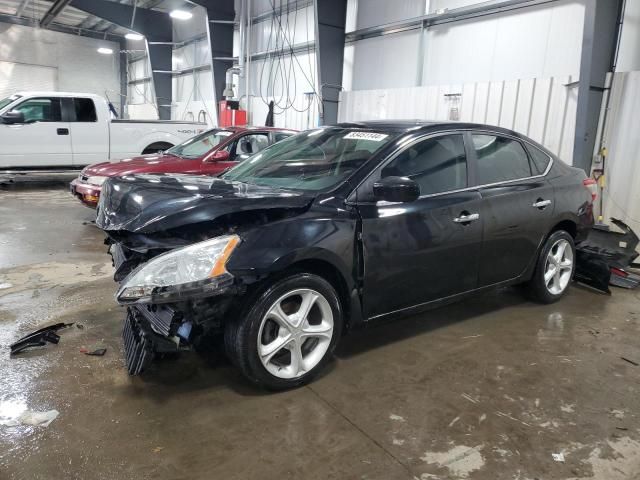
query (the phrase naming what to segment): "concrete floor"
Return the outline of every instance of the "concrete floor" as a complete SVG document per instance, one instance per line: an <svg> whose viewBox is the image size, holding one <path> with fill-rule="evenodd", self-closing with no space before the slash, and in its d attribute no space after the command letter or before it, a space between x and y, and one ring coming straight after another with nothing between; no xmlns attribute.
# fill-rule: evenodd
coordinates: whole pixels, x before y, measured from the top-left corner
<svg viewBox="0 0 640 480"><path fill-rule="evenodd" d="M609 480L640 479L640 368L619 357L640 361L640 293L616 289L611 298L574 286L560 303L544 307L524 300L516 288L487 295L405 321L379 326L344 339L330 368L309 387L274 395L253 389L224 359L184 355L176 361L164 361L143 377L128 378L121 357L120 327L124 312L113 301L114 286L101 232L89 223L92 212L78 204L65 190L65 185L29 183L0 189L0 418L15 416L25 408L41 411L55 409L61 413L48 427L0 426L0 479L422 479L552 479L591 478ZM81 323L84 327L61 331L61 342L10 359L7 346L15 339L41 325L60 321ZM107 347L106 357L88 357L78 351L82 347ZM552 453L564 453L565 462L554 462Z"/></svg>

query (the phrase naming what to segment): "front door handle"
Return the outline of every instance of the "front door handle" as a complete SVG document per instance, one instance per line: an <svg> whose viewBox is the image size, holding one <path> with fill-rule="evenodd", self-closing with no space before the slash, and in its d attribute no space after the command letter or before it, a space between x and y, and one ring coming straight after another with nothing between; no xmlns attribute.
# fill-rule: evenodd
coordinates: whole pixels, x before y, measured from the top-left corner
<svg viewBox="0 0 640 480"><path fill-rule="evenodd" d="M535 203L531 204L533 205L531 206L539 209L542 210L544 209L552 203L551 200L544 200L540 198L538 199L537 199Z"/></svg>
<svg viewBox="0 0 640 480"><path fill-rule="evenodd" d="M480 217L478 213L473 213L471 214L466 212L462 212L459 216L453 219L454 222L457 223L465 224L478 220Z"/></svg>
<svg viewBox="0 0 640 480"><path fill-rule="evenodd" d="M69 129L67 128L58 128L57 130L57 134L60 135L69 135Z"/></svg>

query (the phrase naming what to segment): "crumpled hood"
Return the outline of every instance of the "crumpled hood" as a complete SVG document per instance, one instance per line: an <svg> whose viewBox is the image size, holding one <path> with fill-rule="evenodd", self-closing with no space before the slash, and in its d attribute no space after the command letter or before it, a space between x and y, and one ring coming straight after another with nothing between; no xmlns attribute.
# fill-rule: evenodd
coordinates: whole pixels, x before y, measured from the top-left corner
<svg viewBox="0 0 640 480"><path fill-rule="evenodd" d="M293 191L229 181L214 177L204 176L168 174L150 175L131 175L109 179L103 186L99 204L96 223L99 228L109 231L117 231L122 230L139 233L150 233L172 229L177 227L211 221L223 215L244 211L289 208L302 208L310 204L314 197Z"/></svg>
<svg viewBox="0 0 640 480"><path fill-rule="evenodd" d="M113 161L99 163L87 166L82 173L87 176L104 176L109 177L127 175L138 173L143 173L148 171L152 168L162 168L162 164L167 163L175 164L183 159L172 155L149 154L140 156Z"/></svg>

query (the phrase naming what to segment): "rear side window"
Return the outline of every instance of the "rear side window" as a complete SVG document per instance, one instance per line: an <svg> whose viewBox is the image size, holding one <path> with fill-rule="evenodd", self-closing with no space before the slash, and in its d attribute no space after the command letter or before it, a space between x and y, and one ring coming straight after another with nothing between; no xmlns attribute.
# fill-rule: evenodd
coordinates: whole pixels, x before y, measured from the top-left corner
<svg viewBox="0 0 640 480"><path fill-rule="evenodd" d="M489 135L479 135L472 135L473 144L477 158L477 180L479 185L489 184L529 177L532 175L528 157L521 143L515 140L505 137Z"/></svg>
<svg viewBox="0 0 640 480"><path fill-rule="evenodd" d="M548 155L537 148L529 145L527 145L528 150L532 161L532 169L534 173L539 175L544 173L546 170L550 161L550 157Z"/></svg>
<svg viewBox="0 0 640 480"><path fill-rule="evenodd" d="M42 122L61 122L61 103L60 98L31 98L21 103L14 109L23 113L25 118L25 123Z"/></svg>
<svg viewBox="0 0 640 480"><path fill-rule="evenodd" d="M276 133L274 137L275 142L278 142L287 138L291 136L293 134L289 133Z"/></svg>
<svg viewBox="0 0 640 480"><path fill-rule="evenodd" d="M463 136L458 134L440 136L422 141L410 146L383 168L381 178L392 176L401 176L410 178L420 185L420 195L426 195L445 192L460 189L467 187L467 166Z"/></svg>
<svg viewBox="0 0 640 480"><path fill-rule="evenodd" d="M77 122L97 122L97 116L95 106L93 100L86 98L74 98L74 104Z"/></svg>

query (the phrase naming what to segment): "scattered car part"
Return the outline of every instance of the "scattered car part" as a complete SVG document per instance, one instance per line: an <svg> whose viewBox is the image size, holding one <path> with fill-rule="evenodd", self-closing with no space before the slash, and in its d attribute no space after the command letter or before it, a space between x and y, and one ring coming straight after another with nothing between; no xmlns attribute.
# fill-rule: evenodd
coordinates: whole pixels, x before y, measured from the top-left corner
<svg viewBox="0 0 640 480"><path fill-rule="evenodd" d="M634 288L640 284L640 276L626 270L635 266L634 261L638 256L636 249L640 240L630 227L619 219L611 218L611 222L623 232L611 231L607 225L596 225L590 231L586 239L577 246L577 257L576 280L586 284L609 294L608 284L625 288Z"/></svg>
<svg viewBox="0 0 640 480"><path fill-rule="evenodd" d="M56 332L61 329L69 327L73 325L73 323L66 324L64 323L57 323L37 330L19 339L10 346L11 354L16 354L28 348L33 347L43 346L48 343L58 344L60 337Z"/></svg>
<svg viewBox="0 0 640 480"><path fill-rule="evenodd" d="M625 357L619 357L623 360L635 366L640 366L640 364L637 362L632 360Z"/></svg>
<svg viewBox="0 0 640 480"><path fill-rule="evenodd" d="M104 356L107 350L106 348L101 348L90 351L85 352L86 355L93 356Z"/></svg>

